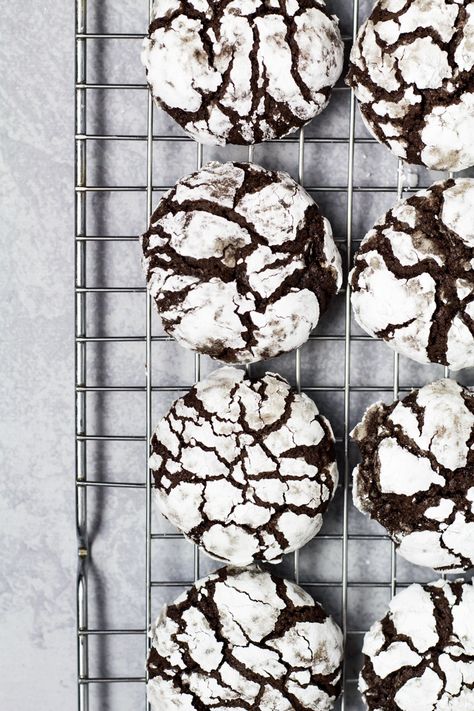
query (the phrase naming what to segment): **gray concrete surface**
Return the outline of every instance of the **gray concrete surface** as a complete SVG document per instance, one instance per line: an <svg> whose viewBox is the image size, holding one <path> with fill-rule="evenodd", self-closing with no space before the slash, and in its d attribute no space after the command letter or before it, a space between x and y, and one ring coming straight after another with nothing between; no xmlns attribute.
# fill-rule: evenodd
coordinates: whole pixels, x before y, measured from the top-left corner
<svg viewBox="0 0 474 711"><path fill-rule="evenodd" d="M0 706L3 711L50 711L74 709L75 697L74 582L75 550L73 519L73 259L73 100L73 53L74 3L54 0L39 3L28 0L23 3L2 2L2 41L0 45L0 102L1 142L0 150L1 236L0 287L1 291L0 382L1 477L0 492Z"/></svg>

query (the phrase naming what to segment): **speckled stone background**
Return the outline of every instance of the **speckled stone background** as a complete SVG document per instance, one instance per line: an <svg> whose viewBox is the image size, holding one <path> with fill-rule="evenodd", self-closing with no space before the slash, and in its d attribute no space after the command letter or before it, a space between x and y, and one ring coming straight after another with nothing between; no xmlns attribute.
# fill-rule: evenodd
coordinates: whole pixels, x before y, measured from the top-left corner
<svg viewBox="0 0 474 711"><path fill-rule="evenodd" d="M1 45L2 77L0 90L2 218L2 328L0 360L3 373L0 426L2 430L0 518L2 533L0 585L0 706L3 711L72 711L76 705L74 472L73 323L73 157L74 3L4 3L4 40ZM144 490L91 489L89 494L90 576L90 626L143 628L145 612ZM136 392L89 393L87 429L90 434L143 435L145 431L144 346L142 342L88 344L88 385L137 386ZM375 588L350 587L348 594L348 629L363 631L384 611L390 595L391 545L386 539L349 541L349 583L374 581ZM359 239L395 200L397 161L383 146L361 143L356 145L354 185L366 188L384 186L390 190L358 192L354 195L353 239ZM344 343L333 341L310 341L302 350L302 386L325 386L327 391L312 393L322 412L331 418L337 437L343 434ZM89 141L87 185L146 185L146 144L142 141ZM146 92L141 90L88 91L88 134L146 134ZM353 426L374 399L391 400L394 355L383 343L358 341L352 345L351 385L374 387L374 392L352 392L350 418ZM88 235L137 235L145 226L146 201L144 191L87 194ZM128 294L90 294L87 298L88 335L145 335L144 293ZM300 553L300 579L324 584L312 592L341 621L342 542L317 538ZM88 244L87 285L144 287L136 241L131 241ZM88 82L143 83L138 40L89 40ZM88 448L88 478L97 480L144 482L146 450L143 442L128 443L91 443ZM194 547L182 540L153 542L152 579L183 584L153 589L154 615L194 577ZM172 342L153 343L153 384L169 388L153 395L154 420L194 378L194 356ZM92 638L90 676L143 676L144 636ZM142 32L147 24L147 0L89 0L89 32ZM347 186L347 144L307 144L304 181L307 186ZM196 146L188 140L154 143L154 185L167 186L196 165ZM91 711L136 711L145 707L143 684L91 685ZM349 92L336 90L329 108L308 127L306 136L347 138L349 123ZM255 148L255 160L267 167L285 169L297 178L298 145L276 143ZM347 197L344 191L314 191L313 195L332 222L336 238L345 243ZM400 362L400 388L421 385L442 375L442 367L420 366L402 358ZM322 321L316 333L336 336L344 333L344 295L340 295ZM383 534L379 525L369 523L351 505L349 513L349 534ZM342 495L339 491L321 533L339 535L342 530ZM348 635L348 677L354 679L360 666L361 634ZM398 581L432 580L433 573L397 560ZM340 17L343 35L351 34L352 2L335 0L329 4ZM264 365L295 381L294 356L285 356ZM247 157L245 149L229 148L204 150L204 160ZM183 138L182 132L159 111L155 111L155 132ZM406 185L426 185L439 176L420 169L405 170ZM353 682L348 685L347 711L363 708ZM154 512L153 531L171 530ZM205 575L215 564L200 555L200 572ZM279 567L287 575L294 573L292 556ZM473 374L465 371L457 377L466 384L474 384ZM215 365L202 358L202 375ZM363 1L360 16L365 18L371 2ZM357 137L367 136L358 116ZM153 318L155 334L162 334L157 317Z"/></svg>
<svg viewBox="0 0 474 711"><path fill-rule="evenodd" d="M70 2L27 2L2 4L1 78L0 82L1 302L0 366L2 371L0 402L0 451L1 473L0 514L1 539L0 566L0 706L3 711L56 711L75 708L75 533L74 529L73 268L73 130L74 4Z"/></svg>

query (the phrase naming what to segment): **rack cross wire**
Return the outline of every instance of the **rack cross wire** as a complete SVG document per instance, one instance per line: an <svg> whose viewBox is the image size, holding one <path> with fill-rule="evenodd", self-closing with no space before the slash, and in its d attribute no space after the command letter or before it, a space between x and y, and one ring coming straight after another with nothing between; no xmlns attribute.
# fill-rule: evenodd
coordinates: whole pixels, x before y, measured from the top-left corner
<svg viewBox="0 0 474 711"><path fill-rule="evenodd" d="M152 374L152 344L169 341L169 337L152 335L152 304L145 288L132 286L121 287L91 286L87 284L86 257L87 244L92 241L116 241L136 239L128 236L89 235L87 230L86 207L88 193L137 192L146 193L146 213L137 229L146 228L153 206L155 191L162 191L171 186L154 184L153 173L154 148L156 143L190 140L172 135L154 134L154 107L150 94L147 101L146 134L88 133L87 116L87 94L95 90L113 91L119 89L146 91L146 84L87 82L87 46L94 40L139 40L143 34L108 32L87 32L87 5L99 0L76 0L75 55L75 318L76 465L75 470L76 498L76 523L78 542L77 607L77 651L78 711L93 711L89 693L91 685L124 683L145 684L146 676L91 676L89 669L89 641L91 637L119 635L144 636L143 659L149 647L148 631L152 618L152 589L182 586L193 583L152 578L152 547L154 542L178 539L181 534L153 533L151 513L151 477L147 465L141 482L113 482L87 477L87 447L89 442L142 442L148 456L152 424L152 394L183 390L185 386L154 384ZM142 628L93 629L89 627L88 571L90 555L88 531L87 495L90 488L142 489L146 498L143 543L145 550L145 568L143 572L143 586L145 594L145 615ZM349 533L350 481L349 441L351 397L356 392L399 394L399 359L387 350L387 358L393 358L393 382L391 386L351 385L351 346L356 341L372 341L368 336L351 334L351 309L349 288L343 295L345 319L344 333L340 335L312 335L311 340L344 343L344 385L334 386L302 383L301 351L296 351L294 361L294 379L297 389L312 393L340 393L344 401L343 437L336 438L344 453L344 465L341 471L343 506L341 534L320 534L319 540L340 542L342 549L342 579L332 582L311 580L301 583L310 590L321 588L338 588L341 593L340 621L346 643L351 635L360 638L365 630L349 628L348 612L349 608L348 593L350 588L370 589L387 588L393 596L401 583L397 583L396 555L392 543L390 581L350 580L348 574L349 542L354 541L364 545L367 541L388 540L387 536L379 533L357 534ZM374 143L373 138L356 138L356 102L353 92L341 85L335 90L350 92L348 131L346 136L333 138L306 136L304 130L279 142L294 145L298 158L298 180L305 184L305 147L312 144L347 144L347 182L346 186L306 185L308 192L344 192L347 197L346 237L341 244L345 247L346 273L351 267L351 249L355 238L353 224L354 194L361 192L388 192L400 197L405 189L401 162L393 185L357 186L354 181L355 144ZM146 185L87 185L87 147L114 141L141 141L146 143ZM85 403L90 392L132 392L145 392L145 434L140 436L94 434L88 430ZM138 342L145 346L145 386L113 385L92 385L87 382L86 356L89 343ZM144 334L129 336L91 336L88 332L86 316L87 295L96 293L143 293L145 316ZM347 673L345 664L343 675L343 693L338 708L347 711L357 708L356 680ZM352 0L352 35L344 39L350 43L356 37L359 21L359 0ZM200 576L200 551L194 547L194 580ZM201 357L195 355L193 379L198 380L201 374ZM296 552L292 569L295 580L299 580L300 555ZM196 144L196 166L203 164L203 146ZM153 0L142 0L151 16ZM249 147L248 160L253 161L254 149ZM144 693L143 708L148 708Z"/></svg>

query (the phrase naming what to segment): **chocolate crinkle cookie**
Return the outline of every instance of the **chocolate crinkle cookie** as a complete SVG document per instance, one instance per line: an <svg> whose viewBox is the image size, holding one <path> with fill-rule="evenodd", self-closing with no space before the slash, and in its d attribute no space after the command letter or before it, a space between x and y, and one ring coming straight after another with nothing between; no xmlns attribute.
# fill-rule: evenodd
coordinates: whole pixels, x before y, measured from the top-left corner
<svg viewBox="0 0 474 711"><path fill-rule="evenodd" d="M471 583L439 581L424 585L414 584L396 595L389 604L389 610L383 619L375 623L365 637L363 646L364 664L360 677L359 686L369 711L472 711L474 704L474 589Z"/></svg>
<svg viewBox="0 0 474 711"><path fill-rule="evenodd" d="M322 0L220 0L213 2L205 0L162 0L155 2L154 17L145 40L142 58L151 92L161 107L198 141L210 144L252 144L281 137L305 125L326 107L333 86L341 74L343 63L343 45L336 18L329 14Z"/></svg>
<svg viewBox="0 0 474 711"><path fill-rule="evenodd" d="M164 608L152 631L152 645L148 660L148 698L155 711L205 711L231 709L238 711L329 711L340 692L342 653L342 635L340 629L313 598L296 585L252 566L246 569L223 568L197 583L172 604Z"/></svg>
<svg viewBox="0 0 474 711"><path fill-rule="evenodd" d="M228 363L252 362L273 357L301 346L308 338L332 296L339 290L342 282L341 259L332 236L330 224L320 213L312 198L286 173L268 171L254 164L214 162L180 181L164 197L152 217L149 230L142 238L145 270L149 288L166 331L184 346Z"/></svg>
<svg viewBox="0 0 474 711"><path fill-rule="evenodd" d="M474 165L474 0L378 0L368 20L361 27L352 51L348 83L355 89L363 117L369 129L378 140L388 146L395 154L411 163L422 164L431 169L458 171Z"/></svg>
<svg viewBox="0 0 474 711"><path fill-rule="evenodd" d="M321 528L323 517L336 488L338 476L335 458L333 433L327 420L320 415L314 402L305 395L294 392L282 377L269 373L255 381L248 380L243 370L227 367L216 371L204 381L199 382L185 395L174 403L169 412L160 422L152 438L150 465L153 472L157 503L162 513L190 539L201 546L210 556L235 565L246 565L254 561L278 562L284 554L298 549L310 540Z"/></svg>
<svg viewBox="0 0 474 711"><path fill-rule="evenodd" d="M448 572L466 570L474 566L474 394L454 381L444 379L415 390L405 398L390 405L378 403L370 407L352 433L361 453L362 462L354 469L354 502L357 508L384 526L398 546L398 553L413 563Z"/></svg>
<svg viewBox="0 0 474 711"><path fill-rule="evenodd" d="M350 277L352 289L352 303L356 320L363 329L371 335L385 340L389 346L401 354L421 363L439 363L456 370L474 366L474 179L459 179L440 182L398 203L381 218L363 240L355 258L355 265Z"/></svg>

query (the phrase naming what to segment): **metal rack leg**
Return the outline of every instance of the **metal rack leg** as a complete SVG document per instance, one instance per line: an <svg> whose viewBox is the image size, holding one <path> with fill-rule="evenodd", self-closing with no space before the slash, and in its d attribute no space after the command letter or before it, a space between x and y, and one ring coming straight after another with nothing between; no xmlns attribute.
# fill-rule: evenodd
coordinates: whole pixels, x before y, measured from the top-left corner
<svg viewBox="0 0 474 711"><path fill-rule="evenodd" d="M198 545L194 543L193 560L193 572L194 582L200 579L200 550ZM199 353L195 353L194 360L194 382L198 382L201 378L201 356ZM196 167L198 171L203 165L203 143L197 143Z"/></svg>
<svg viewBox="0 0 474 711"><path fill-rule="evenodd" d="M393 597L397 591L397 569L396 548L393 540L391 543L391 596ZM393 399L396 400L399 396L400 377L399 368L399 357L398 353L394 353L393 364ZM404 175L403 171L404 165L401 159L398 161L397 180L397 199L399 200L403 197L404 185Z"/></svg>
<svg viewBox="0 0 474 711"><path fill-rule="evenodd" d="M348 617L348 556L349 522L348 514L349 508L349 482L350 478L349 449L351 377L351 294L350 285L347 284L345 299L345 341L344 364L344 462L343 485L343 532L342 555L342 625L345 650L347 643ZM346 264L348 274L351 267L351 261L354 184L355 134L356 102L354 91L351 89L350 100L348 162L347 195L346 238ZM353 20L352 35L355 42L358 30L359 10L359 0L353 0ZM343 668L341 711L346 711L347 685L346 661Z"/></svg>
<svg viewBox="0 0 474 711"><path fill-rule="evenodd" d="M304 147L305 135L304 128L302 128L299 135L298 150L298 181L303 187L304 183ZM296 388L297 392L301 392L301 349L297 348L295 355L295 374ZM299 569L300 565L300 557L298 549L294 554L294 577L296 582L299 582L300 573Z"/></svg>
<svg viewBox="0 0 474 711"><path fill-rule="evenodd" d="M82 680L88 677L89 670L88 637L80 633L88 628L88 583L87 576L88 554L87 519L87 488L77 483L87 480L86 463L86 441L79 438L86 433L86 393L78 391L78 386L86 387L86 342L76 342L75 353L75 379L76 383L75 412L76 449L75 456L76 497L75 502L78 551L77 598L77 664L78 686L78 711L89 711L89 685L80 684ZM75 15L76 48L75 63L76 84L86 83L86 41L76 35L86 32L87 12L87 0L76 0ZM86 185L86 142L75 140L75 185L79 187ZM76 240L75 263L75 287L85 287L86 271L86 242ZM86 133L86 92L82 89L75 89L75 128L76 134ZM86 231L86 193L76 190L75 201L75 237L84 235ZM86 337L86 294L78 292L75 297L75 322L76 338Z"/></svg>
<svg viewBox="0 0 474 711"><path fill-rule="evenodd" d="M148 463L150 451L150 443L152 431L152 302L150 295L147 290L145 300L145 356L146 398L146 463L145 467L146 483L146 495L145 514L146 518L145 531L145 550L146 556L145 565L146 569L145 574L146 599L145 606L145 628L147 632L145 639L145 649L147 658L151 643L148 633L151 623L151 547L152 543L151 534L151 473ZM147 179L146 202L146 227L148 226L153 210L153 100L150 92L147 98ZM148 11L150 23L152 18L153 0L148 0ZM145 686L145 708L150 709L147 699Z"/></svg>

